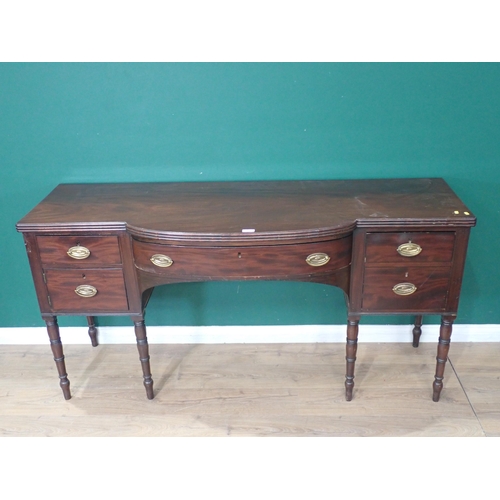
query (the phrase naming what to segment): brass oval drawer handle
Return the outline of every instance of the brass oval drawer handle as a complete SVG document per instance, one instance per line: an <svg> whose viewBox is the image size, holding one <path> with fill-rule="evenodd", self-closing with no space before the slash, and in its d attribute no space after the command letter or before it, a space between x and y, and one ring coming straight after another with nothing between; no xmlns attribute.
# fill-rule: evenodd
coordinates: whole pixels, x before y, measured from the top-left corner
<svg viewBox="0 0 500 500"><path fill-rule="evenodd" d="M173 260L169 257L165 255L159 254L154 254L150 259L151 262L155 265L159 267L163 267L164 268L169 267L173 264Z"/></svg>
<svg viewBox="0 0 500 500"><path fill-rule="evenodd" d="M417 288L414 284L410 283L400 283L396 285L392 289L395 294L402 296L410 295L414 293L417 289Z"/></svg>
<svg viewBox="0 0 500 500"><path fill-rule="evenodd" d="M325 253L317 252L319 253L314 253L307 256L306 261L310 266L317 267L322 266L328 263L330 259L330 257Z"/></svg>
<svg viewBox="0 0 500 500"><path fill-rule="evenodd" d="M397 248L397 252L402 256L407 257L412 257L416 256L422 252L422 247L421 247L417 244L410 241L407 243L402 244Z"/></svg>
<svg viewBox="0 0 500 500"><path fill-rule="evenodd" d="M98 291L94 286L88 285L80 285L76 287L75 292L78 296L86 298L92 297L96 295Z"/></svg>
<svg viewBox="0 0 500 500"><path fill-rule="evenodd" d="M79 260L85 259L89 257L91 253L89 249L83 246L78 245L68 249L67 253L71 258Z"/></svg>

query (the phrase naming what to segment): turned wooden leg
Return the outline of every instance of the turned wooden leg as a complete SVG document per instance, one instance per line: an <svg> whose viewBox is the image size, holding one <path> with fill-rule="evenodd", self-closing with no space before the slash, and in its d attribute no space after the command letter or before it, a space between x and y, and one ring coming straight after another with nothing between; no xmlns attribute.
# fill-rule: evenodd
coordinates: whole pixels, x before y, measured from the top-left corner
<svg viewBox="0 0 500 500"><path fill-rule="evenodd" d="M45 320L51 347L58 372L60 381L60 386L63 392L64 398L67 400L71 399L70 387L70 383L67 377L62 344L59 332L59 328L56 317L55 316Z"/></svg>
<svg viewBox="0 0 500 500"><path fill-rule="evenodd" d="M152 374L150 368L150 360L149 351L146 333L146 329L144 320L139 321L134 321L135 329L135 333L137 341L137 345L143 373L144 381L144 385L146 389L147 399L154 399Z"/></svg>
<svg viewBox="0 0 500 500"><path fill-rule="evenodd" d="M345 389L346 400L351 402L353 393L354 381L354 372L357 348L358 334L359 317L350 317L348 320L347 332L346 355L346 366Z"/></svg>
<svg viewBox="0 0 500 500"><path fill-rule="evenodd" d="M452 332L452 328L454 317L448 316L442 316L440 330L437 353L435 379L433 383L433 401L438 403L441 391L443 387L443 383L445 364L448 358L448 353L450 344L450 340Z"/></svg>
<svg viewBox="0 0 500 500"><path fill-rule="evenodd" d="M88 327L88 333L91 340L92 346L94 347L98 346L97 335L97 329L95 323L95 319L92 315L87 317Z"/></svg>
<svg viewBox="0 0 500 500"><path fill-rule="evenodd" d="M413 347L417 348L419 345L419 341L422 331L421 329L423 317L421 315L415 317L414 326L412 333L413 333L413 344L412 342Z"/></svg>

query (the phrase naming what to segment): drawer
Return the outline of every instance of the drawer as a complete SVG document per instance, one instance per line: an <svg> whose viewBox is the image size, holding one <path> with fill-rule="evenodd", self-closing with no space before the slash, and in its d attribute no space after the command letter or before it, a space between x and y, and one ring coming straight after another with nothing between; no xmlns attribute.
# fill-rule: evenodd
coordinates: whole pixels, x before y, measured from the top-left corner
<svg viewBox="0 0 500 500"><path fill-rule="evenodd" d="M362 309L365 312L403 312L434 311L439 312L445 310L450 278L450 268L443 266L425 267L405 268L401 267L391 268L366 268L363 290ZM395 285L400 285L396 290L404 295L397 294L394 290ZM415 287L414 292L411 284Z"/></svg>
<svg viewBox="0 0 500 500"><path fill-rule="evenodd" d="M128 303L122 270L84 269L80 270L60 269L49 269L44 272L52 308L55 312L124 312L128 311ZM80 294L76 293L77 288Z"/></svg>
<svg viewBox="0 0 500 500"><path fill-rule="evenodd" d="M453 255L455 236L455 232L400 232L396 233L368 233L366 236L366 251L365 256L367 265L382 263L401 263L407 265L410 261L413 263L446 263L451 262ZM405 253L405 248L400 246L411 243L409 255L407 256L401 255L398 251Z"/></svg>
<svg viewBox="0 0 500 500"><path fill-rule="evenodd" d="M134 240L134 255L136 267L147 272L178 278L204 277L208 279L241 278L284 278L288 276L300 276L332 272L349 265L351 257L352 238L351 236L327 242L292 245L236 247L187 247L152 244ZM156 258L157 266L153 262L156 256L165 256ZM311 260L311 265L306 261L309 256Z"/></svg>
<svg viewBox="0 0 500 500"><path fill-rule="evenodd" d="M116 265L121 264L121 259L118 238L114 236L95 237L91 236L38 236L37 239L40 255L43 266L84 267L92 267Z"/></svg>

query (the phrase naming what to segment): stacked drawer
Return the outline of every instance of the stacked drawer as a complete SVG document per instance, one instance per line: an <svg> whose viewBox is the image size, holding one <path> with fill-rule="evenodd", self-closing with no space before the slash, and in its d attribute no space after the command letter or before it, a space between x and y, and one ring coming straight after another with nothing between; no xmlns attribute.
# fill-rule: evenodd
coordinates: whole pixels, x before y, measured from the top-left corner
<svg viewBox="0 0 500 500"><path fill-rule="evenodd" d="M123 274L121 254L117 236L37 236L37 243L50 305L54 313L76 312L84 314L128 311L128 303Z"/></svg>
<svg viewBox="0 0 500 500"><path fill-rule="evenodd" d="M365 243L365 265L363 282L362 305L362 312L437 312L446 310L455 242L455 232L396 232L394 233L367 233Z"/></svg>

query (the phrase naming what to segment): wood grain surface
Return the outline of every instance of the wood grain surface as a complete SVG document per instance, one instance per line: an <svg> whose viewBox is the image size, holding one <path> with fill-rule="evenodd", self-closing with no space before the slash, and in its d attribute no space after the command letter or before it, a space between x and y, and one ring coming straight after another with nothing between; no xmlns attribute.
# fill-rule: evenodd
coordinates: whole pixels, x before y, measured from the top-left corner
<svg viewBox="0 0 500 500"><path fill-rule="evenodd" d="M410 343L406 344L359 344L356 376L357 392L352 402L345 402L343 380L345 365L343 344L151 345L149 350L154 358L155 400L146 401L135 345L66 346L66 359L71 375L73 398L66 402L60 396L54 364L46 346L2 346L0 350L0 436L500 436L500 384L497 361L500 354L500 344L468 343L451 345L450 364L444 380L445 389L438 404L431 401L436 347L426 343L415 350Z"/></svg>
<svg viewBox="0 0 500 500"><path fill-rule="evenodd" d="M125 230L137 237L178 241L198 241L205 244L212 238L226 243L236 241L242 244L266 240L267 235L276 242L303 241L304 237L318 241L342 236L351 232L355 225L400 225L406 219L411 219L414 224L446 224L473 226L476 219L442 179L374 179L368 180L281 181L249 182L165 183L95 184L61 184L17 224L18 230L24 232L96 230Z"/></svg>

